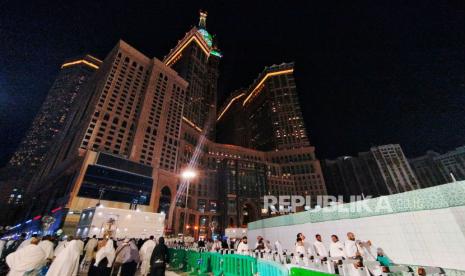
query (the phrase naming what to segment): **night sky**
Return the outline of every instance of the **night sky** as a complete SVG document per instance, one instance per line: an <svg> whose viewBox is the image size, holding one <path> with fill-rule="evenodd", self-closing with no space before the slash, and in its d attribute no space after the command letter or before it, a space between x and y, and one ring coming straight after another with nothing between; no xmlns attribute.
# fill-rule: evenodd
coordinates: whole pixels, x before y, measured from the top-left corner
<svg viewBox="0 0 465 276"><path fill-rule="evenodd" d="M207 29L214 34L224 55L221 66L219 89L220 103L233 89L248 86L267 65L295 61L298 90L309 136L320 159L355 154L372 146L389 143L400 143L408 156L422 155L428 148L442 152L465 144L465 1L369 1L365 3L354 1L168 1L70 1L26 1L0 0L0 166L8 160L25 133L65 59L89 52L102 59L121 38L148 56L162 58L192 26L197 24L199 8L208 10Z"/></svg>

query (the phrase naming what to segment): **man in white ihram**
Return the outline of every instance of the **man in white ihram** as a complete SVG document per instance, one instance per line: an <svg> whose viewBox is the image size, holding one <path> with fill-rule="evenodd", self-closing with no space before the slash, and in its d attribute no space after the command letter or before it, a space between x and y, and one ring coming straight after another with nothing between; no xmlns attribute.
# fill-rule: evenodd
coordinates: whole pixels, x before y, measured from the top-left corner
<svg viewBox="0 0 465 276"><path fill-rule="evenodd" d="M323 242L320 234L316 234L315 237L316 240L315 241L313 245L316 256L317 256L321 259L329 257L328 256L328 251L325 246Z"/></svg>
<svg viewBox="0 0 465 276"><path fill-rule="evenodd" d="M312 249L308 242L306 242L306 238L304 234L302 233L298 233L297 235L297 239L301 238L302 245L304 249L304 253L303 254L307 253L309 257L313 255Z"/></svg>
<svg viewBox="0 0 465 276"><path fill-rule="evenodd" d="M146 241L144 243L139 251L141 261L142 261L140 269L140 274L143 276L149 275L150 271L150 261L152 254L153 251L156 245L156 243L154 240L154 236L150 236L150 238Z"/></svg>
<svg viewBox="0 0 465 276"><path fill-rule="evenodd" d="M44 251L47 261L51 262L53 260L54 256L54 245L52 241L51 243L51 238L48 234L46 237L45 235L39 243L38 246Z"/></svg>
<svg viewBox="0 0 465 276"><path fill-rule="evenodd" d="M247 255L249 248L247 242L247 238L248 237L244 236L239 244L237 248L237 254Z"/></svg>
<svg viewBox="0 0 465 276"><path fill-rule="evenodd" d="M38 246L39 240L36 238L32 238L29 244L18 250L10 254L6 258L6 262L10 269L8 276L23 276L28 272L36 270L42 266L46 258L44 251Z"/></svg>
<svg viewBox="0 0 465 276"><path fill-rule="evenodd" d="M94 256L94 253L98 243L98 239L97 241L96 236L95 234L91 239L89 239L84 248L85 254L81 264L81 270L84 271L88 271L88 268Z"/></svg>
<svg viewBox="0 0 465 276"><path fill-rule="evenodd" d="M331 257L336 258L344 258L345 256L344 250L344 246L339 240L337 235L331 235L331 240L329 251Z"/></svg>
<svg viewBox="0 0 465 276"><path fill-rule="evenodd" d="M355 235L351 232L348 232L347 235L347 239L344 244L345 250L345 254L347 257L348 258L352 259L356 259L360 257L361 255L360 253L361 251L359 247L359 245L360 241L356 241L355 239Z"/></svg>

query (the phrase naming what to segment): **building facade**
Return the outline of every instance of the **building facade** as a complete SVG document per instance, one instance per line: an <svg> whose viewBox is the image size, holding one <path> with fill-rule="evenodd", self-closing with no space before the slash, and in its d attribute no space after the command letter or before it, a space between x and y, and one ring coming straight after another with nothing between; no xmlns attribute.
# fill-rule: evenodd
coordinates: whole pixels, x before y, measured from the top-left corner
<svg viewBox="0 0 465 276"><path fill-rule="evenodd" d="M347 202L351 200L351 196L372 196L374 197L389 194L385 181L374 157L370 152L360 152L357 157L347 156L339 157L334 160L324 160L322 164L325 181L327 188L329 194L335 196L342 196L343 200Z"/></svg>
<svg viewBox="0 0 465 276"><path fill-rule="evenodd" d="M340 157L334 160L325 160L323 163L323 171L329 195L342 196L346 202L350 200L350 196L371 196L375 197L383 195L393 194L418 189L420 186L415 174L409 164L399 144L391 144L381 146L373 147L367 152L360 152L357 157L346 156Z"/></svg>
<svg viewBox="0 0 465 276"><path fill-rule="evenodd" d="M465 146L461 146L453 150L438 156L437 155L434 159L438 165L440 170L443 177L446 181L446 183L461 180L465 180Z"/></svg>
<svg viewBox="0 0 465 276"><path fill-rule="evenodd" d="M218 67L222 55L216 46L212 36L206 29L207 12L200 12L200 17L198 26L191 29L163 59L164 63L176 71L183 78L190 84L186 93L186 98L183 115L185 120L203 129L208 129L207 133L209 137L213 137L214 133L216 114L217 88L217 83L219 74Z"/></svg>
<svg viewBox="0 0 465 276"><path fill-rule="evenodd" d="M425 188L430 187L449 182L448 174L446 174L442 163L440 162L441 156L439 153L433 151L429 151L423 156L409 159L409 163L417 178L421 187L421 188Z"/></svg>
<svg viewBox="0 0 465 276"><path fill-rule="evenodd" d="M232 141L233 144L264 151L298 148L302 148L310 145L304 124L293 73L294 69L294 63L283 63L283 64L266 67L263 71L247 90L236 92L227 104L222 108L217 119L218 127L227 132L228 125L245 125L245 130L241 133L246 139L240 139L236 141ZM228 134L219 136L227 139ZM228 142L228 140L224 141L218 140L218 142Z"/></svg>
<svg viewBox="0 0 465 276"><path fill-rule="evenodd" d="M42 164L46 161L48 153L52 151L56 146L61 136L70 130L75 119L75 110L86 104L86 97L83 91L83 86L92 76L101 64L100 60L89 55L86 55L67 60L61 67L57 77L49 91L29 130L15 152L7 165L2 171L1 188L2 186L1 202L6 202L13 205L22 203L24 195L31 186L34 177L41 168Z"/></svg>
<svg viewBox="0 0 465 276"><path fill-rule="evenodd" d="M197 237L222 233L227 226L236 227L261 218L288 213L290 210L267 210L263 208L263 196L268 195L318 195L327 193L319 161L315 155L315 148L310 145L304 126L293 75L293 63L267 67L250 87L234 94L233 104L229 104L217 114L216 105L218 66L221 56L206 28L206 13L201 13L199 26L192 28L162 61L148 57L123 41L118 42L83 88L83 92L89 99L75 114L71 130L59 137L62 145L50 151L42 169L35 177L28 216L44 215L54 210L66 210L63 229L72 234L83 210L96 205L166 213L166 234L186 233ZM215 129L230 131L234 138L229 143L216 141ZM181 179L182 172L187 169L196 170L197 176L191 180ZM232 114L234 107L238 113Z"/></svg>
<svg viewBox="0 0 465 276"><path fill-rule="evenodd" d="M385 180L388 190L390 194L398 193L413 190L420 188L419 183L404 154L399 144L390 144L381 146L373 147L370 150L376 161L382 173L382 175Z"/></svg>
<svg viewBox="0 0 465 276"><path fill-rule="evenodd" d="M69 149L57 166L50 166L36 184L34 193L44 195L34 199L37 203L33 211L40 212L59 207L68 208L72 214L66 216L66 224L70 229L78 221L80 210L104 201L109 207L129 208L136 205L145 210L157 210L159 201L155 194L159 194L159 181L175 187L177 178L172 176L175 172L185 94L188 84L173 70L157 59L147 57L123 41L119 42L105 59L95 77L86 84L85 88L92 97L81 115L79 125L63 139L69 143ZM51 191L48 193L41 193L37 191Z"/></svg>

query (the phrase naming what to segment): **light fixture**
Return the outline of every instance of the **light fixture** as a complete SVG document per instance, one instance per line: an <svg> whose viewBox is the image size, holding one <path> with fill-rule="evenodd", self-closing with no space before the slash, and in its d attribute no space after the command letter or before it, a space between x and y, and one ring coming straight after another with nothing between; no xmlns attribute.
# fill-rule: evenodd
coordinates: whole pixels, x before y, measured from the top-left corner
<svg viewBox="0 0 465 276"><path fill-rule="evenodd" d="M181 173L181 177L186 180L188 180L196 177L197 175L197 173L195 171L188 169L186 170Z"/></svg>

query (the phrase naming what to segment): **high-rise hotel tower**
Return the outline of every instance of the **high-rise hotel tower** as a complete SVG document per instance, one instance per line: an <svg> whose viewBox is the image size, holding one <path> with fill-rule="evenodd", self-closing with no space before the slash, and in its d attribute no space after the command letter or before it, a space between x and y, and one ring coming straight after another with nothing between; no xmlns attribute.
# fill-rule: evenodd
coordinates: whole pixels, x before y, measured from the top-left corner
<svg viewBox="0 0 465 276"><path fill-rule="evenodd" d="M82 90L88 95L92 95L87 103L80 106L74 127L62 137L36 176L31 192L30 217L52 213L65 223L63 229L71 235L83 209L100 204L108 207L133 208L166 213L166 234L186 233L198 237L219 233L227 227L245 226L249 221L290 212L282 209L269 210L263 209L263 196L268 195L318 195L326 192L319 162L305 130L293 74L294 68L292 63L267 67L248 89L238 90L218 113L216 107L218 66L222 56L214 44L213 37L206 29L206 13L201 12L199 25L191 29L163 59L149 58L123 41L119 42L104 60L99 69L86 83ZM198 175L187 183L181 176L184 169L194 169Z"/></svg>

